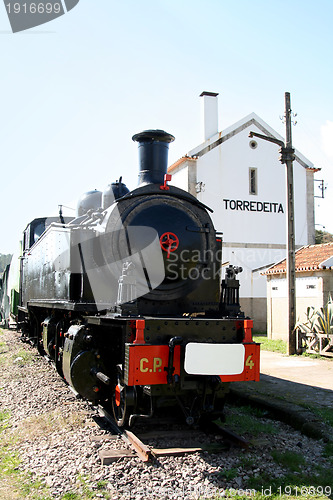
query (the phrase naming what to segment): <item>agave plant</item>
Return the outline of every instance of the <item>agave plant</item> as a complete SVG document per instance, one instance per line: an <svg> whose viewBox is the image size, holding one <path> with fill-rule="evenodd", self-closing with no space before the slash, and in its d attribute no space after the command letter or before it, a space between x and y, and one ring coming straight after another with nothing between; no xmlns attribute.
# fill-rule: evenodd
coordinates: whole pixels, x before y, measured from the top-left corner
<svg viewBox="0 0 333 500"><path fill-rule="evenodd" d="M333 301L330 293L329 295L328 302L325 307L320 308L317 312L318 318L318 322L321 328L321 331L328 336L328 335L333 334Z"/></svg>
<svg viewBox="0 0 333 500"><path fill-rule="evenodd" d="M326 306L316 309L313 306L307 307L306 320L307 321L303 322L298 321L295 326L295 329L307 334L312 333L314 334L319 333L323 333L327 335L333 334L333 301L330 293Z"/></svg>
<svg viewBox="0 0 333 500"><path fill-rule="evenodd" d="M305 334L314 333L318 333L320 330L320 325L318 319L317 310L312 306L311 306L307 308L306 317L306 321L304 322L298 321L295 326L295 330L298 330Z"/></svg>

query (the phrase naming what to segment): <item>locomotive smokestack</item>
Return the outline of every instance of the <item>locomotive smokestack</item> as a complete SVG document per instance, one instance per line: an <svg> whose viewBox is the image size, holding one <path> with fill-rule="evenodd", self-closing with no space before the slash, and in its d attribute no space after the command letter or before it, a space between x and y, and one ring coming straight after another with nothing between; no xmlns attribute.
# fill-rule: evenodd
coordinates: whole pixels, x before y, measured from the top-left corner
<svg viewBox="0 0 333 500"><path fill-rule="evenodd" d="M146 183L155 183L164 184L164 176L167 172L169 143L174 141L174 136L162 130L147 130L137 134L132 137L133 141L139 142L139 184Z"/></svg>

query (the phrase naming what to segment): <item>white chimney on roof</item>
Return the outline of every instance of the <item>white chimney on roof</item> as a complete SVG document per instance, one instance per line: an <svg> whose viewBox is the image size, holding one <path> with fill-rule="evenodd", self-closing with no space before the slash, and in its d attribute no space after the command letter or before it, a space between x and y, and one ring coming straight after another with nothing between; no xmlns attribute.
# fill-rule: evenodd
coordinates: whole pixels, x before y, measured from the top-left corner
<svg viewBox="0 0 333 500"><path fill-rule="evenodd" d="M217 96L220 94L211 92L205 91L200 94L200 97L203 97L202 104L202 115L203 133L204 141L209 139L218 133L218 101Z"/></svg>

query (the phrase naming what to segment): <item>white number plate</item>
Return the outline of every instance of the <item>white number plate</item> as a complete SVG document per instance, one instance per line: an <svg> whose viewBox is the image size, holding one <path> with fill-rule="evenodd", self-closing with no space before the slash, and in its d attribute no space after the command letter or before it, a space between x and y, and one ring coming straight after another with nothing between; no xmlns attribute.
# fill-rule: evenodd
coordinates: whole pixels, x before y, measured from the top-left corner
<svg viewBox="0 0 333 500"><path fill-rule="evenodd" d="M244 344L218 344L196 343L189 343L186 345L185 356L185 362L184 366L186 373L196 375L236 375L242 373L244 369L245 349Z"/></svg>

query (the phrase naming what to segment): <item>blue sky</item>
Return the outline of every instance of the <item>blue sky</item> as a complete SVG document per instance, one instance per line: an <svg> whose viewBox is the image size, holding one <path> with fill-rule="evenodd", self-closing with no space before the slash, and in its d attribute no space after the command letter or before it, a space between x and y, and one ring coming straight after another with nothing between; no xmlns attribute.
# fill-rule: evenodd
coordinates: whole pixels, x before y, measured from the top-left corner
<svg viewBox="0 0 333 500"><path fill-rule="evenodd" d="M137 180L137 145L130 140L133 134L147 128L162 128L175 135L176 140L170 147L170 162L174 161L201 142L200 105L199 95L204 90L219 92L219 129L224 129L253 111L283 136L284 126L279 117L284 113L284 92L289 91L298 123L292 130L294 146L323 171L316 175L327 182L326 199L317 203L316 222L333 233L332 211L333 169L332 34L333 4L332 0L283 0L272 2L258 0L150 1L80 0L79 4L67 14L51 22L25 32L12 34L4 5L0 5L1 111L1 184L0 253L12 252L26 224L34 217L56 214L58 204L72 205L83 192L94 188L101 189L121 175L129 188L135 188Z"/></svg>

